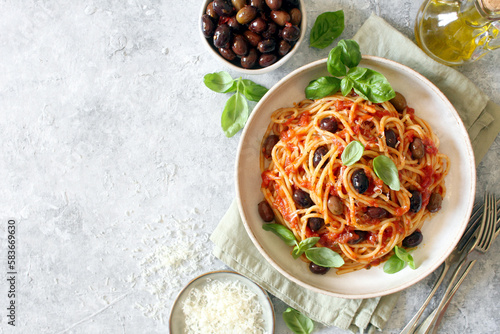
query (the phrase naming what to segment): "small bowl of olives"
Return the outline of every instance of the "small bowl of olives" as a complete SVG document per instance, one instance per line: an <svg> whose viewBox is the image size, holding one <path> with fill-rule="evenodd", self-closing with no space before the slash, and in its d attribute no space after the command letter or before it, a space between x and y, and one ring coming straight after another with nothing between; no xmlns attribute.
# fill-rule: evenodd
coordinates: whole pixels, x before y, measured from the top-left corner
<svg viewBox="0 0 500 334"><path fill-rule="evenodd" d="M224 62L225 65L237 71L249 74L258 74L271 71L279 67L292 57L304 38L307 25L303 0L205 0L200 16L200 31L203 42L214 56Z"/></svg>

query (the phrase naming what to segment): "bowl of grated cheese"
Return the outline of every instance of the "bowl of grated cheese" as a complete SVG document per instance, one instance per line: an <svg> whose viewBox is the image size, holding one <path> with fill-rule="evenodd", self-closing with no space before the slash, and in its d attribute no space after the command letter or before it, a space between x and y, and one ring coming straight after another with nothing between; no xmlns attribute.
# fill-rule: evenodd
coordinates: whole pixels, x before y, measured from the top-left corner
<svg viewBox="0 0 500 334"><path fill-rule="evenodd" d="M269 297L265 291L258 285L242 275L232 271L216 271L206 273L193 279L180 292L171 308L169 323L170 334L235 333L269 334L274 333L275 320L273 307Z"/></svg>

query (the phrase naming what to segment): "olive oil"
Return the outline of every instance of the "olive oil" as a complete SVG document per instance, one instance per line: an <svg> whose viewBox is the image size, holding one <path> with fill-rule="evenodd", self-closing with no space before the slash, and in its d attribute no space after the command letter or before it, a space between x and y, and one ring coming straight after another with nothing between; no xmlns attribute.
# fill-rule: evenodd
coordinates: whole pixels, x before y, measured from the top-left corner
<svg viewBox="0 0 500 334"><path fill-rule="evenodd" d="M424 2L417 16L417 20L415 28L415 33L417 42L422 49L434 59L448 65L458 65L478 59L485 54L491 49L488 45L489 41L499 36L499 32L498 25L492 24L492 22L480 14L477 9L474 1L429 0Z"/></svg>

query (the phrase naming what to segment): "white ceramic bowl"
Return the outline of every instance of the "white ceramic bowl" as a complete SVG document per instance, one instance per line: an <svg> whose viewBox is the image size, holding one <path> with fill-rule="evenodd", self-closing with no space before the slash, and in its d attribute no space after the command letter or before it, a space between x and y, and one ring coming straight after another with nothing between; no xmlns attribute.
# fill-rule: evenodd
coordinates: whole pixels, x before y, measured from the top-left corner
<svg viewBox="0 0 500 334"><path fill-rule="evenodd" d="M260 189L261 180L259 165L259 152L262 138L270 121L270 116L276 108L288 106L305 98L304 89L310 81L322 76L329 75L326 68L326 58L304 66L289 74L268 91L254 109L243 132L237 156L236 169L236 190L239 208L245 227L254 244L267 261L287 278L304 287L325 294L347 298L367 298L389 294L408 287L424 278L436 269L448 256L458 242L466 226L473 206L475 190L475 168L474 157L468 134L456 110L439 89L423 76L409 68L393 61L377 57L364 56L359 66L373 69L385 75L394 89L405 96L409 106L413 108L418 116L428 121L440 140L440 151L448 155L451 162L450 172L444 180L447 190L441 210L424 223L422 230L424 242L412 253L418 266L415 271L407 267L394 275L383 273L383 266L376 266L369 270L362 270L338 276L333 269L325 275L314 275L308 269L307 264L299 260L294 260L290 254L291 249L275 235L262 229L263 222L258 213L257 204L264 199Z"/></svg>
<svg viewBox="0 0 500 334"><path fill-rule="evenodd" d="M238 282L244 285L257 296L257 299L262 308L262 312L263 325L265 332L270 334L274 333L275 321L275 317L272 302L264 289L241 274L231 271L215 271L203 274L190 281L181 291L174 302L170 313L169 326L170 334L181 334L185 333L185 315L182 310L182 306L184 302L188 297L192 289L196 288L201 289L206 285L213 281L228 282Z"/></svg>
<svg viewBox="0 0 500 334"><path fill-rule="evenodd" d="M261 74L269 72L275 70L281 66L292 57L298 49L300 45L305 38L305 34L307 29L307 22L305 6L303 0L299 0L302 17L301 26L300 24L301 33L300 37L295 44L288 54L281 58L275 63L269 66L264 68L246 69L242 67L238 66L234 64L222 57L218 51L210 42L207 38L205 38L202 31L201 20L202 15L205 14L206 8L209 3L214 0L205 0L201 9L199 16L199 23L198 28L201 39L203 44L206 48L210 54L211 54L222 63L233 70L246 74Z"/></svg>

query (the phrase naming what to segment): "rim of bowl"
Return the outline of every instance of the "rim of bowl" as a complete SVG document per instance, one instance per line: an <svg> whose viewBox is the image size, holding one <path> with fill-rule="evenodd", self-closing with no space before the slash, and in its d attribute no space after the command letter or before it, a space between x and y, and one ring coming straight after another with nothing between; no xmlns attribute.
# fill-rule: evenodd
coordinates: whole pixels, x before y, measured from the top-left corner
<svg viewBox="0 0 500 334"><path fill-rule="evenodd" d="M307 29L307 17L305 9L305 5L303 0L299 0L300 8L302 16L301 23L301 34L299 38L294 46L290 52L280 59L275 63L267 67L262 68L250 69L246 69L233 64L225 59L215 50L213 48L203 34L202 29L201 17L205 13L208 3L214 0L205 0L201 8L199 16L199 20L198 29L200 37L203 41L202 42L204 45L214 57L218 59L218 61L235 71L246 74L260 74L267 73L274 70L278 68L288 61L296 52L305 38L305 34Z"/></svg>
<svg viewBox="0 0 500 334"><path fill-rule="evenodd" d="M169 315L169 331L172 331L172 318L174 310L178 303L181 296L187 289L191 284L200 279L208 275L223 273L229 274L233 274L241 277L240 280L247 280L259 288L259 289L263 294L266 298L266 302L269 303L271 311L272 325L273 333L275 332L276 322L276 318L273 304L271 300L267 291L258 284L249 278L235 271L225 270L215 270L217 271L212 271L204 273L190 280L180 291L176 297L172 305Z"/></svg>
<svg viewBox="0 0 500 334"><path fill-rule="evenodd" d="M327 58L323 58L304 65L298 68L285 76L269 89L268 93L260 100L254 108L243 130L237 150L235 168L235 184L238 209L240 213L243 224L252 242L259 252L273 268L277 269L281 274L291 281L309 290L327 295L349 299L370 298L385 296L405 289L419 282L427 277L441 265L451 253L458 243L467 225L468 219L472 211L474 202L476 185L475 170L475 159L470 138L466 139L468 157L472 164L472 168L470 172L471 181L470 188L466 190L472 194L466 210L467 214L461 227L462 232L457 235L450 248L439 257L435 264L424 273L406 283L399 286L387 289L383 291L360 294L346 294L325 290L315 286L295 277L287 271L274 260L271 255L266 252L252 231L246 219L243 214L244 210L240 195L241 191L238 176L238 172L243 143L250 124L254 118L259 116L256 112L265 101L267 96L273 92L285 82L300 73L327 62ZM364 60L374 60L383 63L390 64L412 74L420 80L426 83L444 103L448 105L453 112L453 116L464 133L467 133L464 124L453 105L439 88L428 79L418 72L407 66L398 62L382 57L367 55L361 55Z"/></svg>

